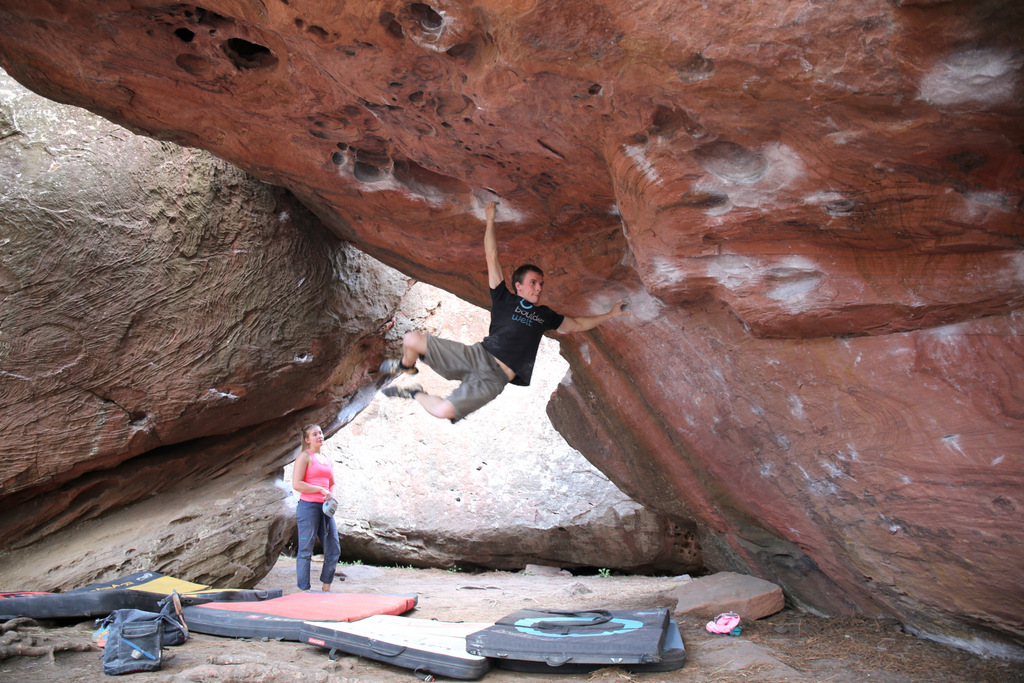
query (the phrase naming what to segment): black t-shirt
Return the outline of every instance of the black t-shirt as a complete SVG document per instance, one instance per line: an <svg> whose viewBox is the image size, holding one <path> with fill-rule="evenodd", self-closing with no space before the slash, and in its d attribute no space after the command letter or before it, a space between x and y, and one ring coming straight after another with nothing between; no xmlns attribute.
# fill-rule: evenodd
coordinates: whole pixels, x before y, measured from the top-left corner
<svg viewBox="0 0 1024 683"><path fill-rule="evenodd" d="M547 306L531 304L512 293L503 282L490 290L492 302L490 327L488 336L482 341L483 347L492 355L517 373L510 383L522 386L529 386L540 341L546 331L557 329L565 318Z"/></svg>

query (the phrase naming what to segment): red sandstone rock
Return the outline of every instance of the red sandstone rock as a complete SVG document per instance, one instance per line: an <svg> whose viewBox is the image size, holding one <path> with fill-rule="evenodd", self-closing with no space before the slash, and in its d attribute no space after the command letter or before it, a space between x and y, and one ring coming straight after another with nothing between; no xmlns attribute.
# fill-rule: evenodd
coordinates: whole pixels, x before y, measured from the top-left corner
<svg viewBox="0 0 1024 683"><path fill-rule="evenodd" d="M386 262L481 304L486 300L480 245L482 205L491 190L501 197L499 234L506 266L534 259L547 270L548 300L569 313L597 313L625 294L634 316L562 342L574 373L552 403L552 417L573 443L637 500L696 525L711 561L781 583L795 603L821 610L894 614L925 635L1004 655L1024 644L1021 491L1024 346L1021 341L1022 265L1022 9L1014 0L901 3L874 0L851 7L801 2L653 2L634 7L599 1L297 3L206 2L202 7L127 0L99 3L0 0L0 61L17 78L43 94L93 110L148 134L202 147L292 191L337 232Z"/></svg>
<svg viewBox="0 0 1024 683"><path fill-rule="evenodd" d="M750 576L729 572L720 572L715 574L684 583L670 593L677 601L674 611L677 614L695 614L712 618L721 613L730 611L735 612L746 620L755 620L769 616L782 610L784 606L784 597L780 587L770 582Z"/></svg>

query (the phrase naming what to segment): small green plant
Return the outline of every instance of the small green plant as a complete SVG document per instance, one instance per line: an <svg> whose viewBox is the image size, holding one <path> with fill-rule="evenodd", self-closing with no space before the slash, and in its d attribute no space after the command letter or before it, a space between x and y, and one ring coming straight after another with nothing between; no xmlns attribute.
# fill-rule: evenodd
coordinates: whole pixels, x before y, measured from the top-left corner
<svg viewBox="0 0 1024 683"><path fill-rule="evenodd" d="M463 571L457 566L453 566L449 568L446 571L450 573L457 573Z"/></svg>
<svg viewBox="0 0 1024 683"><path fill-rule="evenodd" d="M353 561L339 561L340 566L360 566L364 563L358 559Z"/></svg>
<svg viewBox="0 0 1024 683"><path fill-rule="evenodd" d="M611 572L609 569L605 568L600 568L598 571L598 575L603 578L607 578L611 576Z"/></svg>

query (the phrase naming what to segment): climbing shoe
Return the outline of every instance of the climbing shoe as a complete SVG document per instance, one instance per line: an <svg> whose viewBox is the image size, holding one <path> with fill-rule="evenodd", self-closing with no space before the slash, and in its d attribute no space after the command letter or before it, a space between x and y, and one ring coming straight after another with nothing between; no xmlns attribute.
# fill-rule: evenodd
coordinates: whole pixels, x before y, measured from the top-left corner
<svg viewBox="0 0 1024 683"><path fill-rule="evenodd" d="M417 367L407 367L402 364L400 359L387 359L380 365L379 372L382 374L389 375L395 375L401 373L412 375L419 373Z"/></svg>
<svg viewBox="0 0 1024 683"><path fill-rule="evenodd" d="M382 393L386 396L390 397L407 398L414 398L416 394L422 392L423 390L421 386L417 384L413 385L405 386L389 386L382 389Z"/></svg>

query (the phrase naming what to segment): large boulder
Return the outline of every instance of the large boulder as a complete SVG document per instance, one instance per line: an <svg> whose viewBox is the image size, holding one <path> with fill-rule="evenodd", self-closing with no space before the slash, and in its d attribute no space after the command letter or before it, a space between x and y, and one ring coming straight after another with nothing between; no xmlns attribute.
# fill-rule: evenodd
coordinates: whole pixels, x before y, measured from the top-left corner
<svg viewBox="0 0 1024 683"><path fill-rule="evenodd" d="M6 587L71 588L104 573L143 570L173 571L190 578L256 583L273 563L285 541L286 493L276 486L276 475L298 445L298 424L317 420L334 429L367 380L366 367L380 360L383 329L408 286L405 278L340 241L285 190L266 185L208 153L140 137L85 111L47 101L0 74L0 234L0 289L4 302L0 317L0 532ZM120 518L135 519L138 527L126 535L78 527L71 540L54 533L159 494L169 494ZM18 585L21 567L32 580ZM206 553L197 546L196 538L207 538Z"/></svg>
<svg viewBox="0 0 1024 683"><path fill-rule="evenodd" d="M225 478L217 484L165 492L58 531L33 544L3 553L4 566L0 574L5 589L26 589L64 592L93 583L153 569L167 575L217 587L253 587L272 569L295 526L285 489L269 484L266 477L253 477L250 482L237 478Z"/></svg>
<svg viewBox="0 0 1024 683"><path fill-rule="evenodd" d="M634 316L561 341L572 371L550 407L554 420L570 441L632 498L697 530L709 565L777 581L794 603L821 612L891 614L924 635L984 651L1018 656L1024 643L1021 487L1024 403L1018 378L1024 374L1021 117L1024 8L1015 0L832 3L660 0L627 6L609 0L432 2L264 3L212 0L199 6L145 0L0 2L0 61L18 80L55 99L85 107L155 137L200 146L293 192L335 232L400 270L483 305L487 284L480 249L482 205L492 191L501 197L499 234L506 266L534 259L548 271L547 299L566 313L595 314L628 295ZM130 403L103 387L84 403L83 432L106 433L96 417L105 400ZM122 422L144 421L146 412L127 410ZM201 387L236 396L224 383Z"/></svg>

